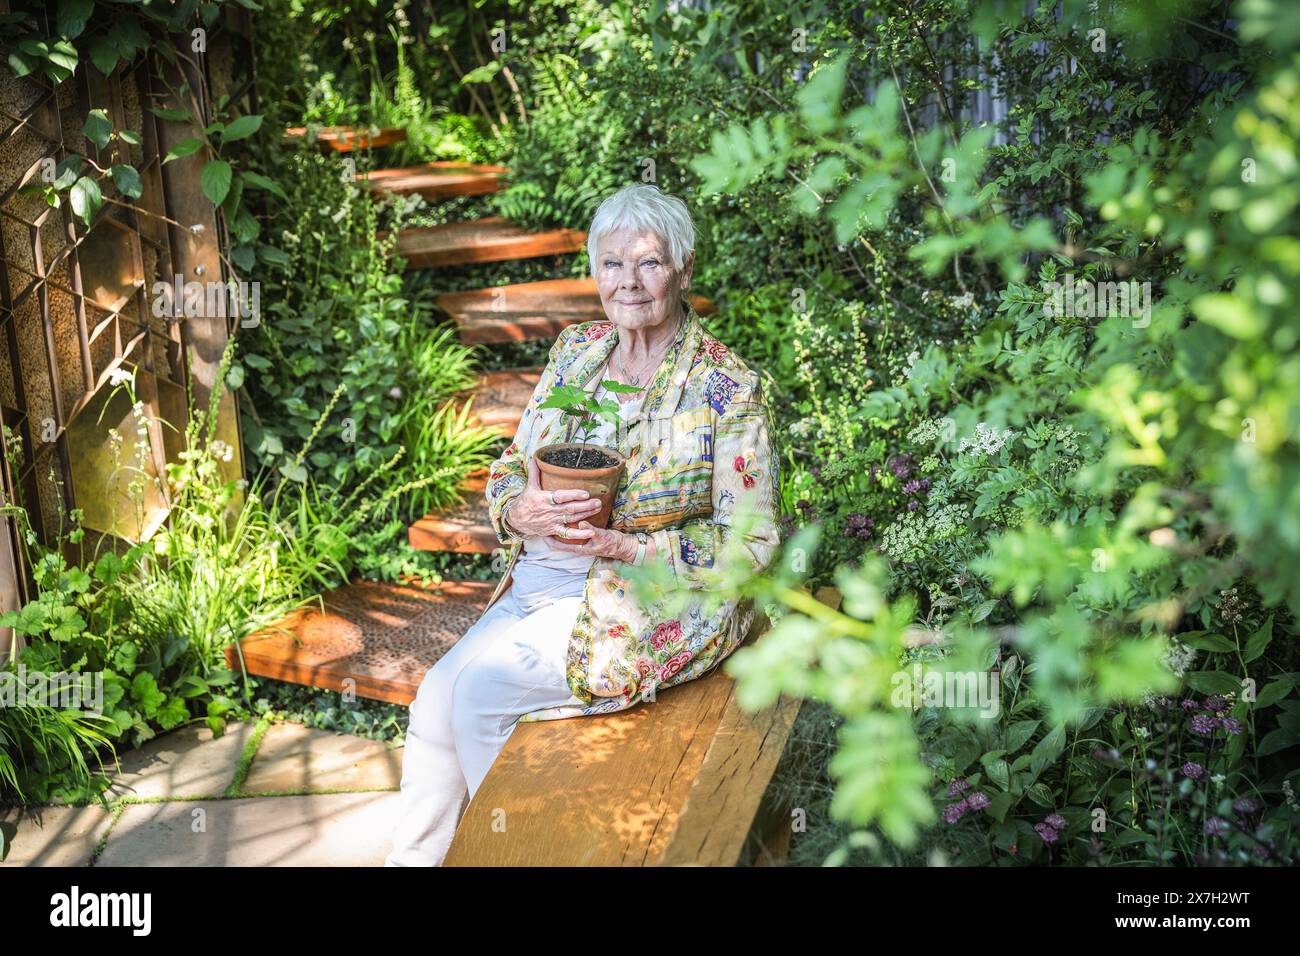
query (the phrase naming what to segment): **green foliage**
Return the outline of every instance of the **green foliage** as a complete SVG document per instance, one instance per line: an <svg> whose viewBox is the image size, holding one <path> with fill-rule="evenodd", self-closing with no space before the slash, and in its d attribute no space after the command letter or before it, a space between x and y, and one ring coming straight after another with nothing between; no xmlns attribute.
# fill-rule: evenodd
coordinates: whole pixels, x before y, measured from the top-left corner
<svg viewBox="0 0 1300 956"><path fill-rule="evenodd" d="M601 420L617 426L621 420L618 403L615 399L596 400L594 396L580 386L555 386L539 408L555 408L563 410L564 414L574 420L578 439L583 443L588 443ZM617 394L632 394L644 390L639 387L627 385L611 380L604 380L600 384L606 391Z"/></svg>

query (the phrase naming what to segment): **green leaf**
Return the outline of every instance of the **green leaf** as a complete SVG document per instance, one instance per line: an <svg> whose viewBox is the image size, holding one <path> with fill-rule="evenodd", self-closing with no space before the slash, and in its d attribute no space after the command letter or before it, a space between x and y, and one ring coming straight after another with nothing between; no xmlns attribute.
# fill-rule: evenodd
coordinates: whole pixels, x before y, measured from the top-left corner
<svg viewBox="0 0 1300 956"><path fill-rule="evenodd" d="M96 36L89 43L89 56L92 63L100 73L107 77L113 72L121 58L115 45L105 36Z"/></svg>
<svg viewBox="0 0 1300 956"><path fill-rule="evenodd" d="M1240 680L1233 675L1220 671L1199 671L1186 674L1184 679L1187 686L1192 689L1207 695L1237 693L1241 688Z"/></svg>
<svg viewBox="0 0 1300 956"><path fill-rule="evenodd" d="M134 167L127 165L115 165L110 169L116 188L125 196L132 198L139 198L142 194L142 183L138 172Z"/></svg>
<svg viewBox="0 0 1300 956"><path fill-rule="evenodd" d="M1267 756L1300 744L1300 735L1293 730L1286 728L1279 728L1264 736L1261 740L1256 751L1258 756Z"/></svg>
<svg viewBox="0 0 1300 956"><path fill-rule="evenodd" d="M1248 639L1243 655L1244 662L1249 663L1263 655L1270 645L1273 638L1273 617L1271 616Z"/></svg>
<svg viewBox="0 0 1300 956"><path fill-rule="evenodd" d="M1259 692L1254 703L1255 708L1261 709L1272 705L1285 698L1294 687L1294 682L1289 678L1282 678L1267 685Z"/></svg>
<svg viewBox="0 0 1300 956"><path fill-rule="evenodd" d="M178 158L191 155L204 146L204 142L200 139L196 138L188 138L177 142L172 149L168 151L162 162L164 164Z"/></svg>
<svg viewBox="0 0 1300 956"><path fill-rule="evenodd" d="M82 176L73 186L69 198L74 213L88 225L97 213L102 204L102 194L97 181L88 177Z"/></svg>
<svg viewBox="0 0 1300 956"><path fill-rule="evenodd" d="M56 32L62 37L69 39L74 39L82 33L93 11L94 5L93 0L59 0L57 10L55 26Z"/></svg>
<svg viewBox="0 0 1300 956"><path fill-rule="evenodd" d="M1033 735L1041 724L1041 720L1026 720L1013 723L1008 727L1006 734L1006 752L1013 755L1024 746Z"/></svg>
<svg viewBox="0 0 1300 956"><path fill-rule="evenodd" d="M1059 725L1046 734L1033 749L1031 768L1037 773L1056 760L1064 749L1065 741L1065 730L1064 725Z"/></svg>
<svg viewBox="0 0 1300 956"><path fill-rule="evenodd" d="M221 134L222 142L227 143L246 138L256 132L262 126L263 116L256 114L250 114L238 118L229 124Z"/></svg>
<svg viewBox="0 0 1300 956"><path fill-rule="evenodd" d="M230 164L221 159L213 159L206 163L200 175L200 187L205 196L216 206L220 206L226 197L230 189L233 170Z"/></svg>
<svg viewBox="0 0 1300 956"><path fill-rule="evenodd" d="M186 122L193 122L192 114L187 110L181 110L159 107L149 107L150 111L156 116L164 120Z"/></svg>
<svg viewBox="0 0 1300 956"><path fill-rule="evenodd" d="M241 175L248 186L265 190L287 201L288 197L280 185L273 180L259 173L246 171Z"/></svg>
<svg viewBox="0 0 1300 956"><path fill-rule="evenodd" d="M1234 338L1244 340L1258 338L1268 328L1264 311L1246 299L1232 294L1215 292L1199 296L1190 303L1192 310L1201 320Z"/></svg>
<svg viewBox="0 0 1300 956"><path fill-rule="evenodd" d="M112 134L113 126L104 109L93 109L88 114L83 126L83 133L99 150L106 147Z"/></svg>
<svg viewBox="0 0 1300 956"><path fill-rule="evenodd" d="M845 81L848 59L847 54L841 54L835 60L818 68L796 95L801 117L810 130L815 133L826 133L835 127Z"/></svg>
<svg viewBox="0 0 1300 956"><path fill-rule="evenodd" d="M1178 639L1189 646L1197 649L1214 653L1230 653L1236 651L1236 645L1223 635L1198 632L1193 632L1187 634L1179 635Z"/></svg>
<svg viewBox="0 0 1300 956"><path fill-rule="evenodd" d="M139 671L132 682L132 697L141 708L146 717L152 717L165 700L165 696L158 688L155 678L147 671Z"/></svg>

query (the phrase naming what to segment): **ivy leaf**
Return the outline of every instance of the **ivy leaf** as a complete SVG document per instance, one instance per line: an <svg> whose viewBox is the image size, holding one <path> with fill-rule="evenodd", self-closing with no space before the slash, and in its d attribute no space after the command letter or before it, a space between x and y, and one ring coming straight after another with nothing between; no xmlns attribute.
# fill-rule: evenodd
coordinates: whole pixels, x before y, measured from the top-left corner
<svg viewBox="0 0 1300 956"><path fill-rule="evenodd" d="M57 11L55 28L58 35L67 39L74 39L82 33L93 11L94 4L93 0L59 0Z"/></svg>
<svg viewBox="0 0 1300 956"><path fill-rule="evenodd" d="M113 126L104 109L92 109L88 114L83 126L83 134L100 149L106 148L112 134Z"/></svg>
<svg viewBox="0 0 1300 956"><path fill-rule="evenodd" d="M225 199L230 189L232 177L232 168L229 163L219 159L213 159L206 163L200 175L200 187L205 196L216 206L220 206Z"/></svg>
<svg viewBox="0 0 1300 956"><path fill-rule="evenodd" d="M121 58L115 45L107 36L96 36L89 42L89 58L98 71L106 77L113 72Z"/></svg>
<svg viewBox="0 0 1300 956"><path fill-rule="evenodd" d="M83 176L73 185L70 195L70 201L74 214L89 226L102 204L102 192L96 180Z"/></svg>
<svg viewBox="0 0 1300 956"><path fill-rule="evenodd" d="M142 193L142 183L138 171L132 166L119 164L111 167L111 172L115 186L124 195L130 198L139 198Z"/></svg>

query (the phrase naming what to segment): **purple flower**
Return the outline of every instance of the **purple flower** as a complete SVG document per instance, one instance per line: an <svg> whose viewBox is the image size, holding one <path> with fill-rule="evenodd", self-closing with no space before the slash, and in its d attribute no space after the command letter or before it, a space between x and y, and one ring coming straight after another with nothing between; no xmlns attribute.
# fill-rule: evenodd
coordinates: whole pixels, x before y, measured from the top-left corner
<svg viewBox="0 0 1300 956"><path fill-rule="evenodd" d="M1191 728L1195 733L1206 735L1213 733L1218 723L1217 719L1203 714L1199 714L1192 717L1191 722Z"/></svg>
<svg viewBox="0 0 1300 956"><path fill-rule="evenodd" d="M1204 707L1211 711L1221 711L1227 708L1228 704L1226 699L1220 695L1214 695L1209 697L1205 700Z"/></svg>
<svg viewBox="0 0 1300 956"><path fill-rule="evenodd" d="M896 456L888 461L887 466L894 476L900 479L906 479L910 477L911 473L910 464L912 460L912 455L904 453Z"/></svg>
<svg viewBox="0 0 1300 956"><path fill-rule="evenodd" d="M976 790L967 795L965 801L968 807L972 811L977 811L985 809L990 805L991 801L983 792Z"/></svg>
<svg viewBox="0 0 1300 956"><path fill-rule="evenodd" d="M944 821L950 824L954 824L964 816L968 809L966 801L964 800L948 805L943 812Z"/></svg>
<svg viewBox="0 0 1300 956"><path fill-rule="evenodd" d="M957 798L970 788L969 781L964 777L959 778L954 778L950 783L947 792L948 797L953 798Z"/></svg>
<svg viewBox="0 0 1300 956"><path fill-rule="evenodd" d="M1034 826L1034 829L1045 843L1051 844L1055 842L1059 839L1059 835L1057 831L1046 823L1039 823Z"/></svg>
<svg viewBox="0 0 1300 956"><path fill-rule="evenodd" d="M913 494L920 490L921 490L921 482L915 478L903 484L902 491L907 494Z"/></svg>
<svg viewBox="0 0 1300 956"><path fill-rule="evenodd" d="M1221 837L1227 834L1229 827L1228 821L1216 816L1205 819L1204 830L1205 834L1214 837Z"/></svg>
<svg viewBox="0 0 1300 956"><path fill-rule="evenodd" d="M907 506L907 510L910 512L915 512L919 507L919 502L914 499L908 501Z"/></svg>
<svg viewBox="0 0 1300 956"><path fill-rule="evenodd" d="M1232 803L1232 810L1239 815L1244 816L1250 815L1258 812L1261 807L1260 803L1252 797L1240 797Z"/></svg>
<svg viewBox="0 0 1300 956"><path fill-rule="evenodd" d="M1058 831L1064 831L1068 826L1067 821L1058 814L1054 813L1045 818L1044 823Z"/></svg>
<svg viewBox="0 0 1300 956"><path fill-rule="evenodd" d="M1182 709L1185 711L1197 710L1199 705L1192 699L1186 699L1181 702Z"/></svg>
<svg viewBox="0 0 1300 956"><path fill-rule="evenodd" d="M1191 761L1187 761L1182 765L1181 770L1185 777L1192 780L1201 780L1205 775L1205 770L1203 766L1198 763Z"/></svg>
<svg viewBox="0 0 1300 956"><path fill-rule="evenodd" d="M1241 723L1236 717L1225 717L1220 719L1220 723L1224 730L1233 735L1242 733L1243 727Z"/></svg>

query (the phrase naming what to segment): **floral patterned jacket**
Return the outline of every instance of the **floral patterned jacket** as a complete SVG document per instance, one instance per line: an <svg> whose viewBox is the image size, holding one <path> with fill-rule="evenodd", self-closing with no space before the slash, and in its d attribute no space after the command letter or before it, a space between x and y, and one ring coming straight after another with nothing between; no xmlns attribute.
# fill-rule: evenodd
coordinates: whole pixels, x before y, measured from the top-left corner
<svg viewBox="0 0 1300 956"><path fill-rule="evenodd" d="M618 450L629 458L615 496L610 528L645 533L655 541L655 559L670 570L678 588L706 588L704 576L726 544L737 536L756 570L768 566L779 545L775 514L779 491L778 463L770 444L770 414L757 376L739 357L703 330L698 314L687 304L687 316L644 398L640 419L618 436ZM630 565L616 559L596 558L588 575L584 597L569 644L566 674L576 702L526 714L522 721L545 720L623 710L662 689L696 678L716 666L742 642L753 620L752 601L730 600L708 611L700 598L690 596L682 613L670 616L660 605L642 607L625 576ZM559 335L512 443L491 466L486 492L491 520L500 541L510 549L510 563L491 601L505 592L524 540L504 526L501 516L506 504L525 489L534 451L548 444L570 439L573 428L560 410L539 408L555 385L569 384L594 389L599 372L618 341L618 329L605 319L569 326ZM738 511L754 518L743 533L731 526Z"/></svg>

